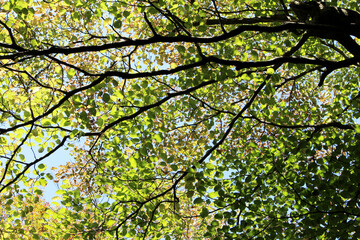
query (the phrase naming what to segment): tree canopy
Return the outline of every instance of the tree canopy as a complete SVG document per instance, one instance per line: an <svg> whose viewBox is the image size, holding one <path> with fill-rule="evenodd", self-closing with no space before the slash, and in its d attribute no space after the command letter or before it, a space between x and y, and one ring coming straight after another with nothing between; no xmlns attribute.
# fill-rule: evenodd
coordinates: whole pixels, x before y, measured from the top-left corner
<svg viewBox="0 0 360 240"><path fill-rule="evenodd" d="M356 239L360 238L360 137L359 53L356 35L358 21L345 22L350 13L357 15L358 1L332 1L302 15L301 10L314 3L283 0L131 0L127 1L75 0L2 0L0 11L0 143L0 239ZM75 160L61 159L52 170L43 162L64 147L70 151ZM50 201L46 200L46 185L53 181L59 184L57 195ZM324 10L328 14L342 14L344 21L334 15L332 22L317 16ZM33 156L24 153L29 149L33 151Z"/></svg>

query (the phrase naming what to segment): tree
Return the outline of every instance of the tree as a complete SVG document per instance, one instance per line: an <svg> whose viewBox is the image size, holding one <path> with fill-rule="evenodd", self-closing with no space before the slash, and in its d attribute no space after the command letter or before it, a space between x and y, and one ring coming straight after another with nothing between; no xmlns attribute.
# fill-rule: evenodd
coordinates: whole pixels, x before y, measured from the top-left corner
<svg viewBox="0 0 360 240"><path fill-rule="evenodd" d="M2 1L0 14L1 82L0 110L1 114L0 231L2 239L256 239L336 239L360 237L359 142L359 57L357 53L356 22L343 26L331 22L315 21L316 16L300 17L298 7L303 3L283 0L251 1L184 0L80 1L12 1ZM62 147L71 149L75 162L64 161L53 176L43 162ZM336 0L319 8L344 13L358 9L357 1L339 1L339 8L335 8ZM46 203L44 188L50 180L61 184L53 203ZM35 160L23 153L29 148L34 150Z"/></svg>

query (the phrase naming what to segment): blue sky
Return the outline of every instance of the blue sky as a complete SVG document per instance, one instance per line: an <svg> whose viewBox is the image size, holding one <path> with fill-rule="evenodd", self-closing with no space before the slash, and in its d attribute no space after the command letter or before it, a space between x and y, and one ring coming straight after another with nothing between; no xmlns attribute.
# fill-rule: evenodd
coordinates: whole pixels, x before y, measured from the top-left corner
<svg viewBox="0 0 360 240"><path fill-rule="evenodd" d="M74 157L70 156L70 152L69 150L65 150L65 147L60 148L60 149L50 156L42 161L40 162L48 166L44 173L50 173L54 176L56 171L50 169L53 167L57 167L60 165L64 165L68 162L70 161L74 161ZM59 189L56 183L52 181L48 180L48 184L46 188L44 190L44 197L47 202L51 202L51 200L55 195L56 197L56 191ZM43 155L38 153L38 148L36 147L32 147L32 149L28 147L23 147L22 151L21 153L25 155L26 161L29 162L33 161L36 157L41 157L39 156ZM31 171L34 169L33 167Z"/></svg>

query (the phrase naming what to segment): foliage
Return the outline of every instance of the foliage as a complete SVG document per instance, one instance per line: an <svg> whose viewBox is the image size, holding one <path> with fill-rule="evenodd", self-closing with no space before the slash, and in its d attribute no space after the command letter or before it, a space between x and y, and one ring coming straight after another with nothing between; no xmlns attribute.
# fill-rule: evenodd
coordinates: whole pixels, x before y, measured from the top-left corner
<svg viewBox="0 0 360 240"><path fill-rule="evenodd" d="M299 21L289 7L290 1L147 0L113 1L88 0L42 1L2 0L0 15L0 71L2 76L0 102L0 157L0 233L2 239L312 239L360 239L359 140L360 128L357 122L360 116L358 56L354 56L336 41L306 35L307 28L348 33L338 28ZM69 148L76 161L62 161L54 176L43 162L63 147ZM52 203L46 202L44 188L51 181L59 182L60 187ZM357 1L338 1L340 7L357 10ZM34 159L25 154L25 149L34 149Z"/></svg>

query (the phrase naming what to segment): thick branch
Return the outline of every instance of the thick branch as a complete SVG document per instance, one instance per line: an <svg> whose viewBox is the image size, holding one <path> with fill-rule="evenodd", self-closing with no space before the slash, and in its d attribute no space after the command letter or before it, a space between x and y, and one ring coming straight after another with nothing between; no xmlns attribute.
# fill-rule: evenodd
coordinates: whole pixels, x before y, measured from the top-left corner
<svg viewBox="0 0 360 240"><path fill-rule="evenodd" d="M356 29L349 27L342 27L344 28L320 24L309 24L301 23L287 22L278 26L245 25L240 26L233 30L218 36L205 38L180 35L174 37L157 35L147 39L130 40L99 45L89 46L85 46L70 48L52 48L45 50L24 50L17 53L7 54L0 56L0 59L15 59L22 56L42 56L52 54L70 54L88 52L95 52L105 50L135 46L143 46L158 43L179 43L183 42L194 43L213 43L229 39L242 33L247 31L251 31L271 33L293 30L299 29L304 30L320 30L336 32L347 34L356 34Z"/></svg>

